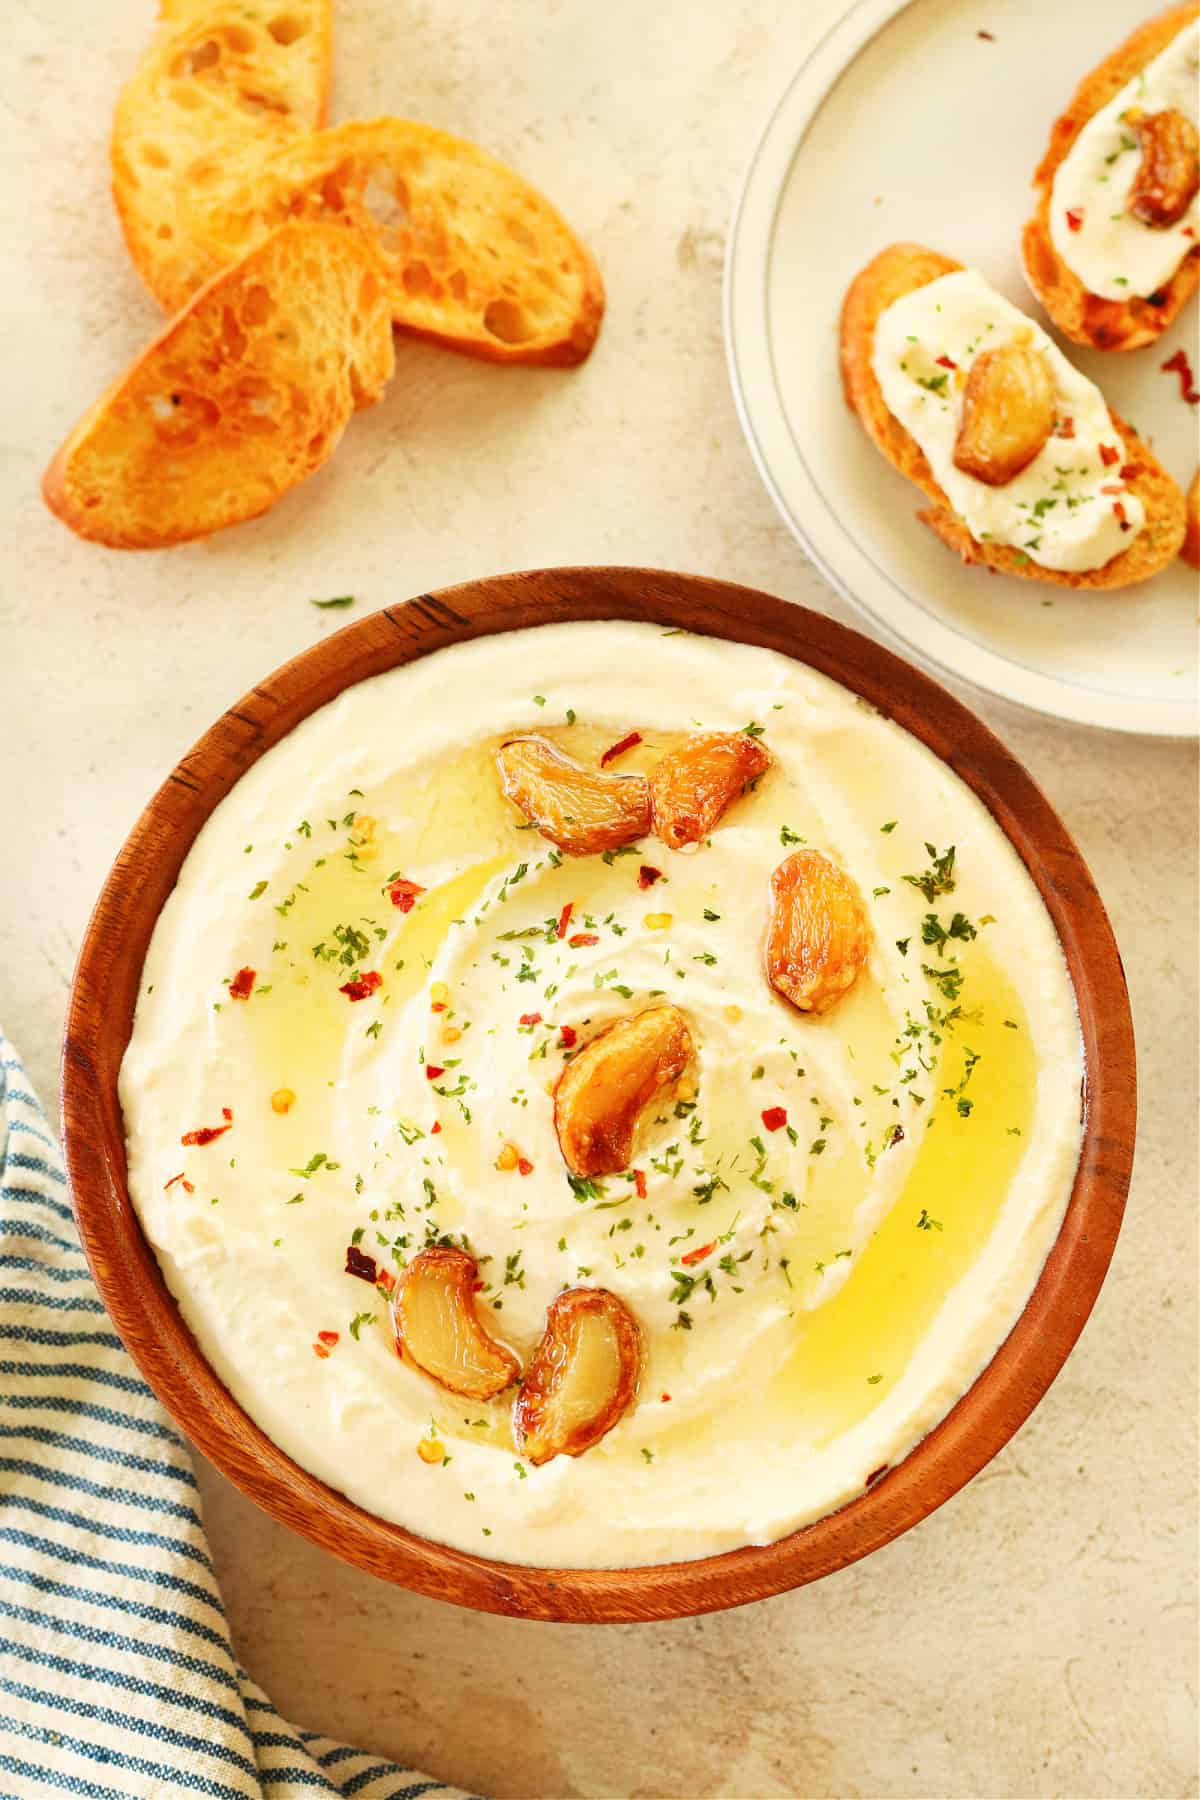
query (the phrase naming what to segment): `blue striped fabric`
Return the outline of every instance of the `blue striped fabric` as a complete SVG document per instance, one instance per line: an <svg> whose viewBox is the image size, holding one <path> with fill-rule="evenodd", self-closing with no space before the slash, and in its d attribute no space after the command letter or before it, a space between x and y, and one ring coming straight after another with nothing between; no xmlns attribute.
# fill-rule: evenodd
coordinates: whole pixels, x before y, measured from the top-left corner
<svg viewBox="0 0 1200 1800"><path fill-rule="evenodd" d="M458 1789L286 1723L236 1661L202 1522L198 1489L186 1446L135 1369L103 1313L76 1236L59 1153L15 1052L0 1033L0 1797L83 1796L98 1800L195 1795L220 1800L289 1800L318 1795L360 1796L362 1800L466 1800Z"/></svg>

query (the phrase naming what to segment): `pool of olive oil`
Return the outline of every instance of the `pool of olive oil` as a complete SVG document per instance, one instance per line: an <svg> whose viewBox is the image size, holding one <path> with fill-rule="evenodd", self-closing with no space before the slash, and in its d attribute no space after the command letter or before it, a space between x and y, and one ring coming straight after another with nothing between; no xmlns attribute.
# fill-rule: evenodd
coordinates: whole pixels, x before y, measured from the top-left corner
<svg viewBox="0 0 1200 1800"><path fill-rule="evenodd" d="M1022 1155L1034 1108L1038 1068L1021 1003L1007 975L978 945L964 955L963 1006L968 1015L946 1036L936 1074L936 1096L927 1130L897 1201L859 1256L843 1288L824 1306L797 1316L796 1348L776 1379L775 1397L781 1409L816 1448L853 1427L883 1399L902 1374L946 1297L979 1255L997 1221ZM969 1053L978 1057L965 1088L959 1093ZM960 1111L959 1100L970 1100L970 1112Z"/></svg>

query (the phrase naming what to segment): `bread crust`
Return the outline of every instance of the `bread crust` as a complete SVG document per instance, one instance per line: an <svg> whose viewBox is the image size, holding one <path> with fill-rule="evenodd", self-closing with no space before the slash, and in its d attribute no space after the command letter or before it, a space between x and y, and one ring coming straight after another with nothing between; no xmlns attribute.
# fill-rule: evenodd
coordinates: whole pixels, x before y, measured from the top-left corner
<svg viewBox="0 0 1200 1800"><path fill-rule="evenodd" d="M1047 149L1033 176L1037 206L1022 235L1022 258L1028 283L1060 331L1073 341L1101 350L1134 350L1156 342L1200 284L1200 243L1190 250L1160 293L1162 304L1152 304L1147 297L1113 301L1091 293L1057 253L1050 232L1050 202L1055 175L1085 124L1197 15L1200 5L1190 3L1173 7L1144 23L1081 80L1065 112L1054 122Z"/></svg>
<svg viewBox="0 0 1200 1800"><path fill-rule="evenodd" d="M1200 569L1200 469L1198 469L1188 489L1186 499L1186 531L1180 555L1192 567Z"/></svg>
<svg viewBox="0 0 1200 1800"><path fill-rule="evenodd" d="M841 371L846 400L874 442L892 464L923 490L935 504L917 513L918 518L964 560L1023 578L1071 588L1113 590L1147 579L1176 555L1184 535L1184 500L1179 488L1128 424L1109 411L1115 429L1125 448L1125 459L1139 469L1127 485L1145 505L1147 524L1127 549L1098 569L1080 572L1057 571L1040 566L1011 547L977 540L952 508L915 439L888 408L872 365L876 323L884 310L903 295L964 266L918 243L897 243L880 252L852 281L843 303L840 326Z"/></svg>
<svg viewBox="0 0 1200 1800"><path fill-rule="evenodd" d="M355 234L322 223L296 222L282 228L202 289L85 414L47 467L41 488L47 507L79 536L117 549L166 548L258 516L329 459L353 411L377 401L393 371L393 341L384 275L369 245Z"/></svg>
<svg viewBox="0 0 1200 1800"><path fill-rule="evenodd" d="M296 0L280 15L305 28L293 41L275 37L279 26L221 0L164 0L161 27L118 97L110 143L112 194L129 253L147 287L167 312L177 312L225 264L210 257L186 228L182 196L202 189L212 198L285 144L323 125L332 73L332 0Z"/></svg>
<svg viewBox="0 0 1200 1800"><path fill-rule="evenodd" d="M396 329L462 353L502 364L572 367L591 354L606 307L603 281L593 257L546 198L520 176L479 146L423 124L391 117L344 124L282 146L253 169L235 191L225 189L218 204L184 212L188 235L204 245L208 261L223 264L288 217L316 217L354 227L371 240L389 274ZM391 189L393 218L384 220L382 189Z"/></svg>

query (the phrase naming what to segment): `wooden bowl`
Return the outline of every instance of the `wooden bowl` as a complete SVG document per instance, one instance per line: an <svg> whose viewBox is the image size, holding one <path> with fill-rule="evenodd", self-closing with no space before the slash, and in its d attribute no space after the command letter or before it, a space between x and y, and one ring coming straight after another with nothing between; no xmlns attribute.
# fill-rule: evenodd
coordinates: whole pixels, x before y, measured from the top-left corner
<svg viewBox="0 0 1200 1800"><path fill-rule="evenodd" d="M325 639L271 676L220 718L166 780L130 834L100 895L83 943L70 1002L62 1069L62 1103L67 1164L78 1228L100 1293L133 1359L181 1429L234 1484L283 1523L362 1569L424 1593L483 1610L548 1620L635 1621L681 1616L747 1603L811 1581L866 1555L927 1516L986 1464L1023 1422L1063 1364L1097 1296L1117 1238L1132 1163L1136 1102L1133 1031L1122 965L1103 906L1076 846L1036 785L986 727L939 686L880 646L822 616L743 587L643 569L567 568L483 580L384 609ZM551 622L606 618L648 621L766 647L806 663L856 692L932 749L983 801L1023 859L1055 924L1076 990L1085 1056L1082 1151L1066 1216L1032 1295L1009 1337L955 1408L904 1460L846 1506L774 1543L679 1563L615 1570L534 1568L498 1562L433 1543L365 1511L291 1461L241 1409L211 1370L172 1299L129 1198L117 1075L130 1033L142 964L155 923L201 825L248 768L302 720L352 684L465 639Z"/></svg>

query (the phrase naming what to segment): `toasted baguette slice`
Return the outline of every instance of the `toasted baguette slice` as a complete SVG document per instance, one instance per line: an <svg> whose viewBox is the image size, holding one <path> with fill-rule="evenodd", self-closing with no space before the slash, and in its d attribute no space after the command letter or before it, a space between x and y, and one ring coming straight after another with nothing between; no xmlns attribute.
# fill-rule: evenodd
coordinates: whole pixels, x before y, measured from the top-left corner
<svg viewBox="0 0 1200 1800"><path fill-rule="evenodd" d="M321 125L331 78L331 0L277 0L254 13L223 0L166 0L166 23L122 92L116 108L110 150L113 194L129 251L148 288L168 311L176 312L224 263L206 260L189 240L181 215L180 195L205 195L209 200L247 175L277 147Z"/></svg>
<svg viewBox="0 0 1200 1800"><path fill-rule="evenodd" d="M1200 469L1198 469L1187 492L1186 501L1186 533L1180 553L1184 560L1195 568L1200 569Z"/></svg>
<svg viewBox="0 0 1200 1800"><path fill-rule="evenodd" d="M842 306L840 338L841 368L846 399L868 434L891 463L923 490L936 505L916 515L967 563L978 563L1020 577L1073 588L1104 589L1123 587L1147 578L1177 555L1184 533L1183 494L1136 433L1115 414L1109 413L1116 431L1125 446L1126 460L1139 470L1127 485L1144 503L1147 523L1128 549L1097 569L1076 573L1044 568L1009 546L976 540L949 504L916 440L888 409L872 365L876 322L884 310L902 295L964 266L916 243L898 243L880 252L852 282Z"/></svg>
<svg viewBox="0 0 1200 1800"><path fill-rule="evenodd" d="M190 199L185 215L188 236L203 244L212 264L222 265L290 216L316 217L354 226L376 245L389 275L394 321L399 328L452 349L502 363L570 366L586 358L596 340L604 308L604 286L592 257L545 198L506 166L476 145L423 125L390 117L343 125L282 146L244 179L236 194L224 188L215 206L202 190Z"/></svg>
<svg viewBox="0 0 1200 1800"><path fill-rule="evenodd" d="M1023 230L1022 258L1028 282L1059 330L1072 341L1103 350L1133 350L1155 342L1180 311L1200 282L1200 244L1193 248L1155 298L1108 299L1090 292L1057 253L1050 233L1050 204L1055 175L1085 124L1174 39L1198 11L1196 3L1173 7L1142 25L1080 82L1066 111L1055 121L1046 152L1035 173L1036 212Z"/></svg>
<svg viewBox="0 0 1200 1800"><path fill-rule="evenodd" d="M201 291L87 413L51 462L43 480L43 495L50 509L80 536L117 548L157 548L200 537L262 513L329 459L352 412L377 400L393 370L393 342L385 282L371 247L356 233L314 222L297 222L280 229Z"/></svg>

